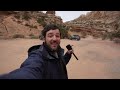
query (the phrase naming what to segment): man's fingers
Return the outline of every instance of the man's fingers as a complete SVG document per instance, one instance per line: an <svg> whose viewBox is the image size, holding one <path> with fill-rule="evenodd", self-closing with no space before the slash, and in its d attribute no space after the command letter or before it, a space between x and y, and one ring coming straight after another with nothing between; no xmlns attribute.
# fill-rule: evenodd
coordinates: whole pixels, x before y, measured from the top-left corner
<svg viewBox="0 0 120 90"><path fill-rule="evenodd" d="M68 50L67 52L68 54L72 54L73 52L73 50Z"/></svg>

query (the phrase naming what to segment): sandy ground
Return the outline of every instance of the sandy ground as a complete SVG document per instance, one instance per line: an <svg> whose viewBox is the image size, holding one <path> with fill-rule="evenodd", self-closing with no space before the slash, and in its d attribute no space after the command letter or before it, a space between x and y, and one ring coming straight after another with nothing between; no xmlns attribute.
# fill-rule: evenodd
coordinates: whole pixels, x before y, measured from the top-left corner
<svg viewBox="0 0 120 90"><path fill-rule="evenodd" d="M74 52L79 59L77 61L73 55L70 61L67 65L67 67L69 79L120 79L120 45L119 45L107 40L96 39L92 39L90 36L89 38L83 39L82 39L79 41L73 41L66 39L62 39L61 42L61 47L63 47L67 52L66 45L70 44L73 45ZM42 42L42 41L35 39L16 39L12 40L0 40L0 74L3 74L11 71L20 67L21 63L27 58L27 52L28 48L34 45L43 43Z"/></svg>

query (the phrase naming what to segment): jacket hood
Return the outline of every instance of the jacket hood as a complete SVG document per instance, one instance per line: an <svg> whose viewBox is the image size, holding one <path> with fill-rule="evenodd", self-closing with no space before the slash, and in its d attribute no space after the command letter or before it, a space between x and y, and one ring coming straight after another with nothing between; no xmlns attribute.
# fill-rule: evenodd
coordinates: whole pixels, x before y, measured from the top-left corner
<svg viewBox="0 0 120 90"><path fill-rule="evenodd" d="M29 53L40 48L41 45L35 45L33 46L28 49L28 53Z"/></svg>

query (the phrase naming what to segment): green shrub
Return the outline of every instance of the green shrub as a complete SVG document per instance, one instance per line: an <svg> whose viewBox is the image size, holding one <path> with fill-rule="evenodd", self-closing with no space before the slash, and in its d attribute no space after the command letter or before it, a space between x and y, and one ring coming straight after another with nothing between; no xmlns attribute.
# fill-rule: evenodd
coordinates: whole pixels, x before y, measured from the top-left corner
<svg viewBox="0 0 120 90"><path fill-rule="evenodd" d="M16 19L20 19L20 15L16 15L14 16Z"/></svg>
<svg viewBox="0 0 120 90"><path fill-rule="evenodd" d="M13 38L24 38L24 35L20 34L17 34L13 35Z"/></svg>
<svg viewBox="0 0 120 90"><path fill-rule="evenodd" d="M37 36L32 36L29 38L34 39L39 39L39 37Z"/></svg>
<svg viewBox="0 0 120 90"><path fill-rule="evenodd" d="M30 36L34 36L34 34L32 33L30 34L28 35Z"/></svg>
<svg viewBox="0 0 120 90"><path fill-rule="evenodd" d="M29 15L28 14L24 14L22 18L23 19L27 20L27 22L30 18L31 19Z"/></svg>
<svg viewBox="0 0 120 90"><path fill-rule="evenodd" d="M45 23L44 18L39 18L38 17L37 22L43 26L43 27L46 26L46 21Z"/></svg>
<svg viewBox="0 0 120 90"><path fill-rule="evenodd" d="M30 38L33 39L38 39L40 37L33 35L35 34L30 33L32 34L29 34Z"/></svg>
<svg viewBox="0 0 120 90"><path fill-rule="evenodd" d="M37 26L29 25L30 28L36 28L37 30Z"/></svg>
<svg viewBox="0 0 120 90"><path fill-rule="evenodd" d="M115 31L117 32L112 32L111 36L116 38L120 38L120 31Z"/></svg>
<svg viewBox="0 0 120 90"><path fill-rule="evenodd" d="M102 40L109 39L112 41L114 38L120 38L120 31L111 31L113 32L108 32L103 34L102 39Z"/></svg>
<svg viewBox="0 0 120 90"><path fill-rule="evenodd" d="M60 29L61 34L61 38L64 39L65 38L69 38L68 31L67 27L63 25L57 24L56 24Z"/></svg>

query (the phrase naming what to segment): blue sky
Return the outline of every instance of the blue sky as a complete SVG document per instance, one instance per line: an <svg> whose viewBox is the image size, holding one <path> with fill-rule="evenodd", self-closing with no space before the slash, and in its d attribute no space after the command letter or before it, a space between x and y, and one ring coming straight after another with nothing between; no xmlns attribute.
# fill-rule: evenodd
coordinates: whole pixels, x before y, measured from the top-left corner
<svg viewBox="0 0 120 90"><path fill-rule="evenodd" d="M86 14L87 12L91 12L89 11L56 11L56 16L60 16L63 20L63 22L69 21L79 17L81 14ZM45 11L44 10L44 12L45 12Z"/></svg>

